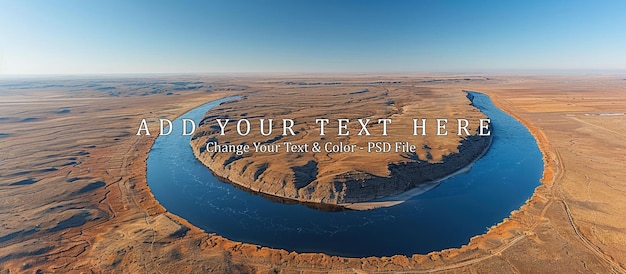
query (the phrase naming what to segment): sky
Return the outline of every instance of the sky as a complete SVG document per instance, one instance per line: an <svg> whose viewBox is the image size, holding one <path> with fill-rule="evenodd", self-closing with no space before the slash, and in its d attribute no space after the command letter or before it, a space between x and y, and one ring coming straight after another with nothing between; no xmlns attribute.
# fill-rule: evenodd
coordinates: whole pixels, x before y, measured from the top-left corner
<svg viewBox="0 0 626 274"><path fill-rule="evenodd" d="M537 1L533 0L517 1L431 1L305 0L213 1L138 1L0 0L0 74L112 74L135 73L367 73L554 71L626 71L626 1Z"/></svg>

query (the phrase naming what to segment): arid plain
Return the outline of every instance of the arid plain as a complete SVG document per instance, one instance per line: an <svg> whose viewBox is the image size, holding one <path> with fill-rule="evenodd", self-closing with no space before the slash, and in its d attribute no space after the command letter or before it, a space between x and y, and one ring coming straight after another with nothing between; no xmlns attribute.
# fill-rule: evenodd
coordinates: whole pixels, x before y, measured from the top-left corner
<svg viewBox="0 0 626 274"><path fill-rule="evenodd" d="M376 273L473 272L522 273L553 272L626 272L626 182L626 135L626 75L588 75L548 76L517 75L359 75L185 76L115 77L0 80L0 205L0 269L7 273L70 272L166 273L183 272L318 273ZM249 94L300 83L339 82L344 84L372 85L377 88L420 87L447 93L475 90L490 95L495 104L525 124L535 136L544 155L545 168L542 184L524 206L483 235L475 237L462 247L412 256L345 258L314 253L302 254L231 241L218 235L206 233L183 219L168 212L153 197L146 181L146 159L155 136L135 136L140 118L174 118L205 102L228 96Z"/></svg>

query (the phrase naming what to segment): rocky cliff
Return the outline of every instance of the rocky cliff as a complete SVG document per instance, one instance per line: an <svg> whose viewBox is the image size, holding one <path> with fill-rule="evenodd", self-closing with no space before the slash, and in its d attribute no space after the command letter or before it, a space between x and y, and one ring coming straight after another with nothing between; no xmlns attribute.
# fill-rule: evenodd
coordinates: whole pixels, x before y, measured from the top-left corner
<svg viewBox="0 0 626 274"><path fill-rule="evenodd" d="M491 137L471 136L457 136L453 130L456 124L449 124L450 135L446 136L436 136L435 118L463 118L474 122L486 117L471 105L469 100L459 91L438 91L410 88L402 88L391 91L377 88L357 89L349 87L344 90L335 87L314 92L310 89L295 90L292 88L255 93L233 102L226 103L210 112L192 138L191 144L196 157L217 175L248 190L299 201L332 204L360 202L402 193L420 184L445 177L467 166L483 154L491 143ZM253 142L276 143L290 142L302 144L314 142L340 142L365 146L368 141L409 141L417 146L416 153L369 153L362 151L351 153L314 153L310 151L303 153L245 153L239 156L235 153L206 151L206 145L208 141L224 144L249 144ZM392 118L396 127L390 128L387 136L337 136L336 132L329 132L324 136L320 136L314 120L321 117L328 118L355 118L359 117ZM245 117L258 129L253 120L257 118L273 118L279 122L282 117L297 120L296 136L282 136L278 134L267 136L252 132L247 136L238 136L233 126L222 136L214 119L219 118L237 119ZM426 136L412 136L412 118L430 118ZM469 125L470 132L477 132L477 124ZM376 132L378 125L371 125L371 132ZM357 133L360 126L348 128Z"/></svg>

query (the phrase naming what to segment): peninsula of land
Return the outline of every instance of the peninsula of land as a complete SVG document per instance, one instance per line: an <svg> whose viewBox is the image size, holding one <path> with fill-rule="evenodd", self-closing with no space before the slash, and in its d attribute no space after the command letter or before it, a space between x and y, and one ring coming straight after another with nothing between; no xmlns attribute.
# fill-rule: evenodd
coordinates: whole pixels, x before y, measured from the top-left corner
<svg viewBox="0 0 626 274"><path fill-rule="evenodd" d="M390 85L357 83L328 85L321 83L302 85L285 84L248 94L213 109L206 115L193 135L191 143L195 156L218 176L251 191L304 202L345 205L364 202L399 194L434 182L467 167L488 149L492 137L475 121L487 120L486 116L473 106L468 95L460 90L417 87L399 82ZM252 153L249 148L261 144L277 147L287 145L287 150L278 150L267 153ZM382 145L390 143L411 144L413 150L397 149L384 152ZM278 125L278 134L270 134L267 118L284 122ZM221 150L219 144L229 144L233 147L241 146L247 149ZM230 126L225 121L245 121L245 125ZM308 146L319 142L324 146L317 151ZM443 121L450 121L449 127L443 131ZM459 132L447 132L459 127ZM320 115L332 119L319 119ZM377 206L394 205L377 203ZM463 130L470 134L464 137ZM340 146L335 150L330 150L334 146ZM361 209L369 207L353 207Z"/></svg>

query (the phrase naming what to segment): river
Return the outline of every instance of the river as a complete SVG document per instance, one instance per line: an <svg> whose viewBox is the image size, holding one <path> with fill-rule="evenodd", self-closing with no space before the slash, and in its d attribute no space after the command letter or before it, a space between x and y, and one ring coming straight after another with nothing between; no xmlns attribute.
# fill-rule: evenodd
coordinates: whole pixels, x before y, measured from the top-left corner
<svg viewBox="0 0 626 274"><path fill-rule="evenodd" d="M187 118L198 121L213 107L230 98L223 99L208 103L192 110L173 121L174 133L168 136L158 136L149 154L147 164L147 176L148 184L156 198L166 209L208 232L214 232L232 240L301 252L318 252L349 257L407 255L457 247L468 243L471 237L484 233L491 226L500 222L525 203L539 184L543 169L542 155L533 136L522 124L495 106L487 95L476 92L470 92L474 105L491 118L493 140L492 145L485 155L474 163L469 172L444 180L436 187L395 206L363 211L349 210L334 212L317 210L297 203L291 204L280 203L236 188L232 185L219 180L195 158L189 144L190 136L180 136L181 118Z"/></svg>

